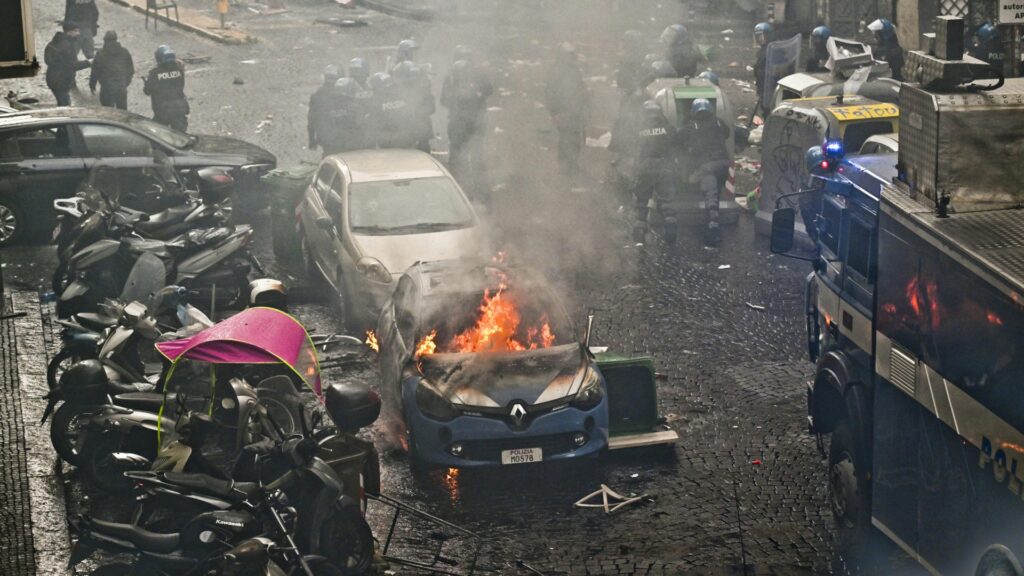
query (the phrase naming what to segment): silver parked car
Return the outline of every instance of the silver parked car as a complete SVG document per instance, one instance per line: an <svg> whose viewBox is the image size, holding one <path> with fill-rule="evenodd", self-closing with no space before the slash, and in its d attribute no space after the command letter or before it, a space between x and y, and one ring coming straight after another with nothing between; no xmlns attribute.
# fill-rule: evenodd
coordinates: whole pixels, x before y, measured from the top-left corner
<svg viewBox="0 0 1024 576"><path fill-rule="evenodd" d="M489 253L478 217L464 193L445 168L429 154L414 150L364 150L333 155L324 158L298 209L304 257L308 271L316 279L325 278L332 289L343 322L352 330L375 326L380 309L391 294L398 279L407 268L416 262L480 257Z"/></svg>

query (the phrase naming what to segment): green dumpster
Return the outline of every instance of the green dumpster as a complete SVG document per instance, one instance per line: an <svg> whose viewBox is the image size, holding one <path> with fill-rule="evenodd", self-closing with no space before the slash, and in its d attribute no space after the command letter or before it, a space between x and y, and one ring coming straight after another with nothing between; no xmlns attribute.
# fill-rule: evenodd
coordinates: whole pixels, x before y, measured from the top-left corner
<svg viewBox="0 0 1024 576"><path fill-rule="evenodd" d="M311 164L301 164L293 167L273 169L261 178L262 183L270 198L273 244L275 256L282 261L292 261L301 256L301 240L297 227L296 208L301 200L304 191L312 179L318 166Z"/></svg>

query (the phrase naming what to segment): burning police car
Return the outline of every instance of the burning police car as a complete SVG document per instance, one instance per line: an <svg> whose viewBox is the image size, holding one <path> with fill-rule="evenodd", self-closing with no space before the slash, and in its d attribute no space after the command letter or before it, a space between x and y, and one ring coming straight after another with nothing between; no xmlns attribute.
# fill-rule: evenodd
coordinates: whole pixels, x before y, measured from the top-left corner
<svg viewBox="0 0 1024 576"><path fill-rule="evenodd" d="M452 467L473 467L569 459L595 454L607 447L609 422L607 393L603 376L575 330L563 306L545 283L526 270L448 262L416 263L405 272L381 314L378 325L379 357L385 406L415 462Z"/></svg>

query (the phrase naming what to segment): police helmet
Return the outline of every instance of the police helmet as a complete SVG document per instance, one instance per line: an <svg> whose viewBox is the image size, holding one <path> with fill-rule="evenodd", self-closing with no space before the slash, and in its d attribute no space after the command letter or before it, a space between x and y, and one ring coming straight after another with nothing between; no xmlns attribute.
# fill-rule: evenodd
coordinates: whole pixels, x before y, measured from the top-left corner
<svg viewBox="0 0 1024 576"><path fill-rule="evenodd" d="M400 41L397 47L397 57L399 61L410 60L412 59L415 52L419 47L415 40L411 39L405 39Z"/></svg>
<svg viewBox="0 0 1024 576"><path fill-rule="evenodd" d="M108 30L104 35L103 39L105 43L116 43L118 40L118 36L115 30Z"/></svg>
<svg viewBox="0 0 1024 576"><path fill-rule="evenodd" d="M366 59L359 57L351 59L348 66L348 73L350 77L360 81L364 81L370 76L370 66Z"/></svg>
<svg viewBox="0 0 1024 576"><path fill-rule="evenodd" d="M394 81L391 75L385 72L377 72L372 75L369 80L370 85L375 91L379 91L393 85Z"/></svg>
<svg viewBox="0 0 1024 576"><path fill-rule="evenodd" d="M714 107L708 99L700 98L694 100L691 105L690 113L692 118L695 120L706 120L714 117Z"/></svg>
<svg viewBox="0 0 1024 576"><path fill-rule="evenodd" d="M884 19L877 19L868 25L868 29L876 35L880 39L889 39L895 36L895 28L891 21Z"/></svg>
<svg viewBox="0 0 1024 576"><path fill-rule="evenodd" d="M349 97L355 97L359 91L359 87L353 79L345 77L337 80L335 84L335 93L340 96Z"/></svg>
<svg viewBox="0 0 1024 576"><path fill-rule="evenodd" d="M985 42L990 42L995 40L999 34L997 28L990 22L987 21L980 25L975 34L980 41Z"/></svg>
<svg viewBox="0 0 1024 576"><path fill-rule="evenodd" d="M453 63L462 60L469 62L473 62L474 58L474 52L468 45L457 45L454 50L453 59Z"/></svg>
<svg viewBox="0 0 1024 576"><path fill-rule="evenodd" d="M154 57L157 63L163 63L165 60L165 56L167 52L171 51L170 47L166 45L161 45L154 51Z"/></svg>
<svg viewBox="0 0 1024 576"><path fill-rule="evenodd" d="M643 103L642 108L645 113L654 115L652 114L656 113L661 114L663 113L662 107L656 101L652 99L648 99Z"/></svg>
<svg viewBox="0 0 1024 576"><path fill-rule="evenodd" d="M808 171L813 173L815 170L820 168L822 163L825 159L821 146L813 146L808 149L805 154L805 163Z"/></svg>
<svg viewBox="0 0 1024 576"><path fill-rule="evenodd" d="M823 48L832 34L830 28L827 26L822 25L813 29L810 36L812 46L818 48Z"/></svg>
<svg viewBox="0 0 1024 576"><path fill-rule="evenodd" d="M711 83L712 85L716 86L720 86L720 81L719 77L716 73L712 71L707 70L702 72L698 75L698 78L704 79Z"/></svg>
<svg viewBox="0 0 1024 576"><path fill-rule="evenodd" d="M677 72L670 62L663 60L659 60L652 63L650 66L651 75L655 78L673 78L678 76Z"/></svg>
<svg viewBox="0 0 1024 576"><path fill-rule="evenodd" d="M664 29L660 37L661 42L669 46L679 46L689 42L689 34L687 28L682 24L672 24Z"/></svg>
<svg viewBox="0 0 1024 576"><path fill-rule="evenodd" d="M409 78L417 76L420 72L420 68L412 61L407 60L399 63L392 71L392 76L397 79Z"/></svg>
<svg viewBox="0 0 1024 576"><path fill-rule="evenodd" d="M249 307L258 307L256 306L275 308L283 311L287 311L287 290L285 286L281 281L271 278L262 278L252 281L249 285Z"/></svg>
<svg viewBox="0 0 1024 576"><path fill-rule="evenodd" d="M766 45L770 40L773 32L773 28L771 24L767 22L759 22L754 29L754 36L755 42L759 45Z"/></svg>

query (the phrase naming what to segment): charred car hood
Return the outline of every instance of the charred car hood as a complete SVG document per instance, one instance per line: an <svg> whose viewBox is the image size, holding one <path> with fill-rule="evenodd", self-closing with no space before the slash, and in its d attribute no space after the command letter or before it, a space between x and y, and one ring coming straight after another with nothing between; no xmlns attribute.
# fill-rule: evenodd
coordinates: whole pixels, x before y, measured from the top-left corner
<svg viewBox="0 0 1024 576"><path fill-rule="evenodd" d="M228 157L237 157L244 158L245 163L254 164L276 164L276 158L272 153L260 147L241 140L220 136L196 135L197 140L188 150L197 154Z"/></svg>
<svg viewBox="0 0 1024 576"><path fill-rule="evenodd" d="M378 259L391 274L400 274L417 261L432 261L474 258L487 251L481 240L478 225L462 229L416 234L390 235L375 235L353 234L363 256Z"/></svg>
<svg viewBox="0 0 1024 576"><path fill-rule="evenodd" d="M572 398L578 390L580 377L587 362L578 343L522 352L496 353L448 353L425 356L420 359L421 370L426 380L453 404L471 407L489 408L504 407L514 400L521 400L531 405Z"/></svg>

